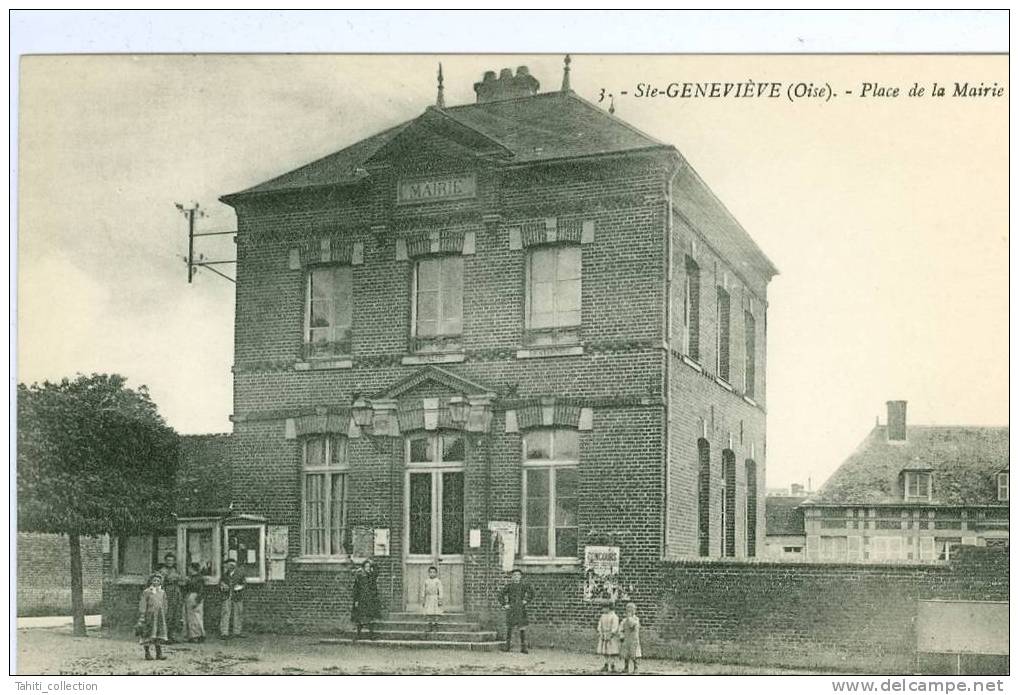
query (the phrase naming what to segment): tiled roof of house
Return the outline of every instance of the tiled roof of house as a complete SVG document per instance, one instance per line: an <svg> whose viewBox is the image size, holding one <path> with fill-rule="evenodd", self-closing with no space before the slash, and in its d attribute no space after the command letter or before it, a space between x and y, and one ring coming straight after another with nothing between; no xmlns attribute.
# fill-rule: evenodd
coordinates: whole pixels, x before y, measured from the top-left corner
<svg viewBox="0 0 1019 695"><path fill-rule="evenodd" d="M908 426L906 442L888 442L886 426L877 426L807 504L876 504L903 503L900 475L905 470L931 470L933 483L932 503L936 505L987 505L1000 504L997 499L996 474L1008 468L1008 427L964 427Z"/></svg>
<svg viewBox="0 0 1019 695"><path fill-rule="evenodd" d="M428 110L425 114L436 111L498 144L509 152L511 162L520 163L606 154L657 147L668 147L570 92L550 92L533 96ZM360 180L355 170L366 162L382 147L424 116L397 125L297 169L228 197L234 197L324 185L344 185Z"/></svg>
<svg viewBox="0 0 1019 695"><path fill-rule="evenodd" d="M254 196L325 186L345 186L363 181L367 174L363 169L377 153L414 125L448 131L448 126L458 127L460 134L471 134L475 143L482 142L498 150L499 160L506 165L528 164L595 156L659 150L678 154L674 148L648 135L571 92L548 92L531 96L456 106L441 109L430 107L419 117L399 124L285 174L223 198L228 203ZM769 277L778 273L772 263L689 165L684 165L676 178L676 208L724 255L731 258L739 252L746 263L752 262Z"/></svg>
<svg viewBox="0 0 1019 695"><path fill-rule="evenodd" d="M806 500L801 496L766 496L765 503L766 534L772 536L793 536L804 535L805 531L803 510L798 507Z"/></svg>

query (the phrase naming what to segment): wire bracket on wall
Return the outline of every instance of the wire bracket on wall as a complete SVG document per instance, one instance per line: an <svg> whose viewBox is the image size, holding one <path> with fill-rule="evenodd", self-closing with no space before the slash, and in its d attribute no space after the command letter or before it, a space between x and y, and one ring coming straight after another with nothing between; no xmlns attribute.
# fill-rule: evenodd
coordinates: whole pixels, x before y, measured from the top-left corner
<svg viewBox="0 0 1019 695"><path fill-rule="evenodd" d="M236 265L236 260L206 260L204 254L195 255L195 239L199 237L236 235L236 231L195 232L197 218L206 216L204 212L196 201L187 205L175 203L176 208L186 217L188 224L188 254L182 258L187 266L188 284L192 283L194 276L203 268L228 281L236 284L236 279L219 270L213 266Z"/></svg>

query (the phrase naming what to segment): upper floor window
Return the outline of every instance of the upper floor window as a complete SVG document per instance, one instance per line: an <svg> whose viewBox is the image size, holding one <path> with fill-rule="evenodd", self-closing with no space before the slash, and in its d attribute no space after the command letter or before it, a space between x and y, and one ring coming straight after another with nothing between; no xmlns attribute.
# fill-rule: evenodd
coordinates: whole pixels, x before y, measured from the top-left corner
<svg viewBox="0 0 1019 695"><path fill-rule="evenodd" d="M931 473L920 471L907 471L903 473L904 479L904 496L906 500L930 500L932 491L932 478Z"/></svg>
<svg viewBox="0 0 1019 695"><path fill-rule="evenodd" d="M414 296L412 305L414 310L412 345L413 352L462 350L463 297L463 256L442 256L419 259L414 267Z"/></svg>
<svg viewBox="0 0 1019 695"><path fill-rule="evenodd" d="M1004 471L997 474L997 500L1005 502L1009 501L1008 472Z"/></svg>
<svg viewBox="0 0 1019 695"><path fill-rule="evenodd" d="M744 311L745 331L744 372L744 393L749 397L755 397L756 365L756 322L753 314L749 311Z"/></svg>
<svg viewBox="0 0 1019 695"><path fill-rule="evenodd" d="M684 301L683 317L684 321L684 343L683 347L684 353L693 360L699 360L700 302L700 270L698 264L688 255L685 262Z"/></svg>
<svg viewBox="0 0 1019 695"><path fill-rule="evenodd" d="M573 559L578 556L578 486L579 437L577 430L563 429L539 429L528 431L523 438L524 469L523 492L524 503L523 516L523 555L530 558Z"/></svg>
<svg viewBox="0 0 1019 695"><path fill-rule="evenodd" d="M726 381L730 381L730 294L721 287L717 287L716 318L716 375Z"/></svg>
<svg viewBox="0 0 1019 695"><path fill-rule="evenodd" d="M349 355L351 351L352 302L352 268L348 266L316 266L309 269L306 282L305 340L307 356Z"/></svg>
<svg viewBox="0 0 1019 695"><path fill-rule="evenodd" d="M581 247L573 245L538 247L529 252L527 263L527 303L526 312L527 342L534 344L565 344L578 342L581 322L581 268L582 264Z"/></svg>
<svg viewBox="0 0 1019 695"><path fill-rule="evenodd" d="M302 503L302 553L306 556L346 556L350 550L350 536L346 524L348 489L348 469L347 438L335 435L316 435L307 437L303 440Z"/></svg>

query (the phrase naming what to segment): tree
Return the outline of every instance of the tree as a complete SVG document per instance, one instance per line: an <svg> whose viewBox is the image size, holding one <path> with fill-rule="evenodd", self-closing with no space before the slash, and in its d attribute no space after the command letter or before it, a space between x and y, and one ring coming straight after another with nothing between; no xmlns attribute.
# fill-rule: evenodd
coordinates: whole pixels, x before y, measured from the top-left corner
<svg viewBox="0 0 1019 695"><path fill-rule="evenodd" d="M75 635L85 636L80 536L135 534L164 527L172 519L173 485L178 453L178 437L160 416L145 387L129 389L121 375L93 374L60 381L18 386L17 460L18 472L18 530L68 535L70 548L72 613Z"/></svg>

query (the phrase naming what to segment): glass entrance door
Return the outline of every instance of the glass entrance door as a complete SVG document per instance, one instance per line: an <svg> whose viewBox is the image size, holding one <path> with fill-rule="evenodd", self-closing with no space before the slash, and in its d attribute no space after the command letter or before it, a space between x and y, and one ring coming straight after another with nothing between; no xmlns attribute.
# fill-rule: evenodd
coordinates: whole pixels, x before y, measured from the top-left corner
<svg viewBox="0 0 1019 695"><path fill-rule="evenodd" d="M408 611L417 612L422 610L420 595L423 580L428 577L428 567L436 566L444 589L444 609L448 612L463 611L464 493L464 474L462 469L434 468L429 470L408 470L406 476L406 526L407 532L405 562L405 604Z"/></svg>

